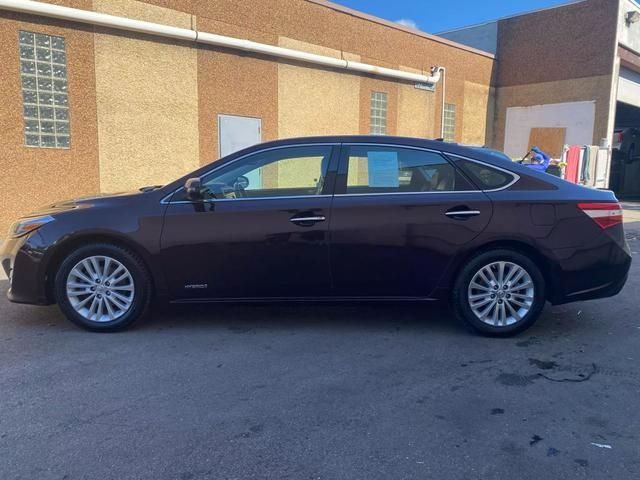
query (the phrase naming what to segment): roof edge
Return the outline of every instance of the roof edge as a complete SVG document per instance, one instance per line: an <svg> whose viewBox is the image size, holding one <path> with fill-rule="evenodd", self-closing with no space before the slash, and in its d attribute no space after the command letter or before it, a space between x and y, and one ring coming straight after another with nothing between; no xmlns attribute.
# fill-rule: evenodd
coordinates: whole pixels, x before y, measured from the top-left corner
<svg viewBox="0 0 640 480"><path fill-rule="evenodd" d="M321 6L349 15L375 23L414 35L465 51L483 56L494 60L496 56L488 52L440 37L434 34L430 34L414 28L404 26L392 21L386 20L351 8L336 4L327 0L304 0L306 1Z"/></svg>
<svg viewBox="0 0 640 480"><path fill-rule="evenodd" d="M451 33L475 27L479 27L500 21L519 17L555 9L562 8L572 5L586 2L588 0L571 0L558 5L551 6L523 12L510 15L468 25L447 30L438 32L434 35L439 35Z"/></svg>

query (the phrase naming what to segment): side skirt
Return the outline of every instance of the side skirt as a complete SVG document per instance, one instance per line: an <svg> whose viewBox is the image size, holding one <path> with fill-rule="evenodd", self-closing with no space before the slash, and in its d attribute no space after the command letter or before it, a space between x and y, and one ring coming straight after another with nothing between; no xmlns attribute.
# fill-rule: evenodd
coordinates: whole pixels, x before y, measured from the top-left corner
<svg viewBox="0 0 640 480"><path fill-rule="evenodd" d="M169 303L176 304L219 303L315 303L337 303L360 302L434 302L440 300L435 298L417 297L257 297L245 298L239 297L237 298L201 298L173 300Z"/></svg>

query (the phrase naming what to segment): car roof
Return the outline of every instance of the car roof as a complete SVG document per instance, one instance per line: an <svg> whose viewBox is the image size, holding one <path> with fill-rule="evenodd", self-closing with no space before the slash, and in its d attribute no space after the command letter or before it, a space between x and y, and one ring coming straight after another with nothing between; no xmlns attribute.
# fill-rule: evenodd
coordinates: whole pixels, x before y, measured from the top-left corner
<svg viewBox="0 0 640 480"><path fill-rule="evenodd" d="M238 157L263 149L291 145L302 145L327 143L331 144L348 143L367 143L379 145L411 146L433 150L466 158L504 169L523 177L532 177L559 188L572 190L576 189L580 190L584 187L566 181L558 177L534 170L511 160L508 156L502 157L495 154L496 150L475 146L471 146L437 140L410 137L379 135L341 135L337 136L323 136L301 137L282 139L256 145L237 153ZM226 158L232 159L236 154Z"/></svg>
<svg viewBox="0 0 640 480"><path fill-rule="evenodd" d="M206 174L216 164L221 167L227 163L258 151L273 148L288 146L318 144L332 144L351 143L404 146L428 149L479 161L483 163L505 169L517 174L521 177L532 177L554 186L567 189L582 188L546 173L533 170L510 160L506 158L502 158L483 148L467 146L443 141L409 137L378 135L336 135L332 136L316 136L288 138L265 142L251 146L222 158L215 162L203 166L194 172L163 187L162 191L168 191L182 185L188 176L200 176Z"/></svg>
<svg viewBox="0 0 640 480"><path fill-rule="evenodd" d="M321 136L297 137L277 140L260 144L243 151L243 153L247 153L254 149L272 148L273 147L302 144L329 143L367 143L383 145L411 146L435 150L462 156L466 156L500 166L510 165L505 160L497 157L487 148L476 146L471 146L431 139L427 139L412 137L377 135L339 135L334 136Z"/></svg>

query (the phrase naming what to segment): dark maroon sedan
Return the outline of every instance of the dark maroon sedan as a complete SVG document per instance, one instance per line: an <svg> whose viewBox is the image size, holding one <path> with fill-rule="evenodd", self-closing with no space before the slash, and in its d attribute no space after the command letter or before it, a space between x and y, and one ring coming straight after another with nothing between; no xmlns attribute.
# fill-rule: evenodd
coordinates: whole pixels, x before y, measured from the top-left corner
<svg viewBox="0 0 640 480"><path fill-rule="evenodd" d="M351 300L420 301L450 299L457 316L484 334L511 335L532 326L547 301L556 304L617 295L626 281L631 261L623 230L621 208L612 192L584 188L510 162L482 150L422 139L370 136L343 136L283 140L247 148L163 187L151 187L132 193L59 202L18 221L12 228L0 256L11 283L8 298L14 302L44 305L57 303L71 321L90 330L111 331L124 328L145 314L153 297L176 302L214 302Z"/></svg>

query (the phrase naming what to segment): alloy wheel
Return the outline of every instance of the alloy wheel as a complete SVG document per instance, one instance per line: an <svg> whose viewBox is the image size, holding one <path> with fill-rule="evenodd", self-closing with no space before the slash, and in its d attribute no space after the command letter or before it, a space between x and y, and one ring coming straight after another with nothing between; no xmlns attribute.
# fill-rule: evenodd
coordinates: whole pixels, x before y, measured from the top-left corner
<svg viewBox="0 0 640 480"><path fill-rule="evenodd" d="M66 287L67 298L75 311L85 319L94 322L110 322L118 319L128 312L132 305L135 295L135 287L133 277L129 271L122 263L115 259L107 256L91 256L80 261L72 268L67 278Z"/></svg>
<svg viewBox="0 0 640 480"><path fill-rule="evenodd" d="M497 327L512 325L521 321L530 311L534 302L535 288L531 275L522 267L512 262L504 261L497 261L480 268L473 277L468 287L468 301L472 311L479 320L489 325Z"/></svg>

